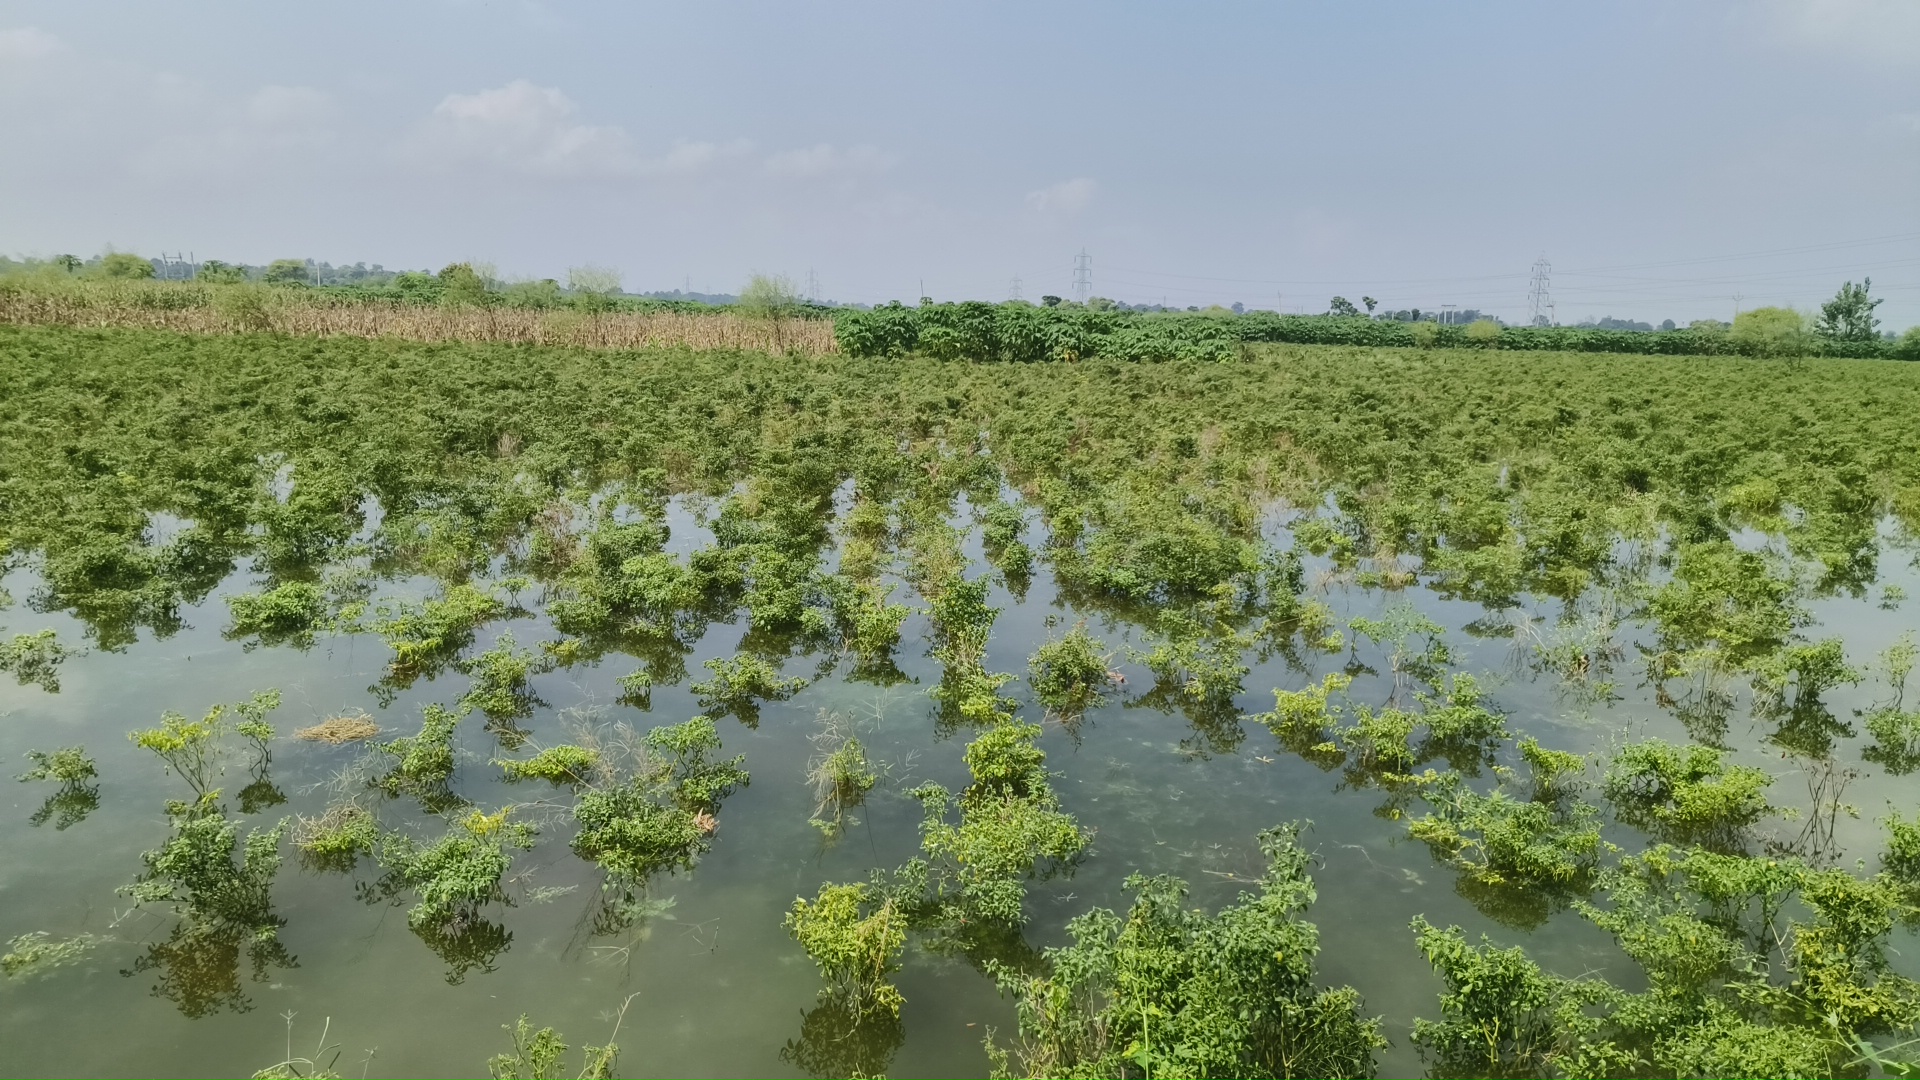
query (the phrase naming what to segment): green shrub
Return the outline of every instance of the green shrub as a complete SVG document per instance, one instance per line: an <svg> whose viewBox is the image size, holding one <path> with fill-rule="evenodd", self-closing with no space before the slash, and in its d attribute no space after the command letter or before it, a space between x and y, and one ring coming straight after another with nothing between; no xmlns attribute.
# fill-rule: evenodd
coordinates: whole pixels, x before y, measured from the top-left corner
<svg viewBox="0 0 1920 1080"><path fill-rule="evenodd" d="M889 897L864 884L822 885L813 901L797 897L785 918L784 926L815 963L829 986L821 991L822 998L838 998L855 1014L878 1009L897 1015L905 999L888 978L898 969L906 938L907 918Z"/></svg>
<svg viewBox="0 0 1920 1080"><path fill-rule="evenodd" d="M536 779L545 780L555 785L584 785L590 783L595 775L599 762L599 752L593 749L564 744L541 750L531 758L525 760L505 759L496 760L508 780Z"/></svg>
<svg viewBox="0 0 1920 1080"><path fill-rule="evenodd" d="M799 677L781 679L777 667L756 656L743 654L732 658L715 658L703 664L714 675L711 679L693 684L690 689L699 696L701 708L709 713L734 715L748 724L757 722L759 701L785 701L809 685L809 680Z"/></svg>
<svg viewBox="0 0 1920 1080"><path fill-rule="evenodd" d="M227 598L232 620L226 633L229 638L256 636L266 643L286 641L304 645L311 642L314 630L328 618L327 598L323 589L312 583L295 581L286 583L260 593L237 594Z"/></svg>
<svg viewBox="0 0 1920 1080"><path fill-rule="evenodd" d="M1679 840L1725 847L1738 844L1743 833L1772 810L1764 795L1773 778L1755 767L1726 765L1724 751L1697 745L1678 746L1654 739L1624 746L1606 766L1603 792L1624 821Z"/></svg>
<svg viewBox="0 0 1920 1080"><path fill-rule="evenodd" d="M1108 684L1108 656L1080 622L1064 637L1049 640L1040 646L1029 660L1029 684L1040 701L1051 708L1068 713L1078 713L1099 699Z"/></svg>
<svg viewBox="0 0 1920 1080"><path fill-rule="evenodd" d="M1000 1074L1032 1077L1166 1075L1273 1077L1371 1077L1375 1053L1387 1045L1378 1020L1363 1017L1360 995L1349 987L1321 990L1316 987L1317 930L1301 917L1316 897L1295 828L1263 832L1260 843L1268 863L1258 889L1212 915L1184 908L1186 883L1170 877L1131 876L1125 884L1136 898L1124 918L1104 909L1092 910L1069 923L1072 945L1046 950L1038 975L998 968L1002 990L1015 996L1021 1037L1010 1052L989 1046Z"/></svg>
<svg viewBox="0 0 1920 1080"><path fill-rule="evenodd" d="M959 795L960 820L956 825L947 818L955 797L940 785L927 784L908 793L923 804L922 847L939 876L934 888L941 901L967 917L1018 926L1023 920L1024 881L1044 862L1063 865L1078 856L1088 841L1071 816L1062 811L1044 770L1044 753L1032 744L1041 735L1039 726L1008 721L994 725L969 744L966 759L974 782Z"/></svg>

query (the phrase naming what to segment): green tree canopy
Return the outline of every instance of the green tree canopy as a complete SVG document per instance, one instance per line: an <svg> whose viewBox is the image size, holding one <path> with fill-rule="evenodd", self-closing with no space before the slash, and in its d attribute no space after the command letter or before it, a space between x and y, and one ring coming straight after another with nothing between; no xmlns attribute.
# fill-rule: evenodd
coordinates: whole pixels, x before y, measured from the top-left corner
<svg viewBox="0 0 1920 1080"><path fill-rule="evenodd" d="M1883 300L1870 298L1871 279L1867 278L1859 285L1846 281L1832 300L1822 305L1821 313L1815 325L1815 332L1826 338L1850 341L1871 341L1876 338L1879 321L1872 312Z"/></svg>
<svg viewBox="0 0 1920 1080"><path fill-rule="evenodd" d="M155 269L150 261L136 254L115 252L105 255L99 265L101 274L109 278L132 279L147 279L155 276Z"/></svg>

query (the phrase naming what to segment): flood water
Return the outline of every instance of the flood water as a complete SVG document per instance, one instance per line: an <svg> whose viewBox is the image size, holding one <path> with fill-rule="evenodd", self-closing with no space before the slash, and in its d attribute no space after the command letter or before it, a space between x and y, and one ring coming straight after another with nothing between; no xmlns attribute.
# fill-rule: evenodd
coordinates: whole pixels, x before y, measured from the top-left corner
<svg viewBox="0 0 1920 1080"><path fill-rule="evenodd" d="M0 759L26 769L25 752L81 744L99 762L99 808L65 829L29 821L53 785L10 782L0 817L0 936L94 934L106 939L80 962L33 978L0 980L0 1071L10 1075L245 1075L288 1056L310 1053L326 1031L342 1075L473 1075L510 1043L500 1027L524 1012L577 1046L606 1041L625 1001L618 1039L622 1075L804 1076L789 1059L822 984L815 968L780 925L787 907L825 882L858 880L918 853L921 807L902 793L923 782L964 785L967 731L941 732L926 690L940 680L922 614L907 620L895 660L912 681L886 688L843 678L844 664L787 701L762 704L757 726L719 720L726 755L744 754L752 784L726 799L712 850L690 871L654 879L651 918L618 936L595 936L590 921L600 872L571 853L562 817L529 812L543 826L539 846L515 857L506 904L488 910L509 937L486 963L455 972L408 928L404 907L360 896L370 868L347 875L307 870L289 848L273 891L287 959L256 970L243 953L138 966L175 926L171 913L116 894L169 832L163 804L189 795L182 782L126 737L172 709L191 716L271 687L281 691L269 781L286 801L257 808L252 823L322 811L368 748L294 741L287 733L352 709L366 709L389 736L417 732L423 705L457 701L468 679L453 669L380 700L389 651L376 636L322 637L308 650L227 641L225 597L259 587L244 568L184 615L185 630L67 659L55 694L34 686L0 685ZM1532 930L1498 924L1454 891L1455 876L1381 809L1388 797L1285 752L1262 726L1199 734L1182 715L1141 703L1155 677L1126 653L1153 641L1143 629L1063 606L1040 566L1022 603L996 584L987 669L1023 674L1034 647L1084 616L1127 682L1073 729L1049 722L1041 742L1065 809L1095 834L1089 853L1070 873L1030 883L1025 938L1035 948L1063 944L1066 920L1094 905L1125 909L1122 880L1135 870L1184 876L1196 906L1219 907L1262 870L1254 834L1280 821L1311 819L1323 983L1355 985L1394 1043L1381 1057L1382 1076L1423 1071L1406 1038L1413 1016L1436 1016L1439 984L1418 954L1407 922L1416 915L1520 944L1554 972L1602 971L1631 986L1635 971L1606 936L1566 910ZM1688 733L1641 675L1645 626L1619 628L1614 700L1599 700L1530 663L1529 636L1485 636L1486 610L1415 586L1390 593L1347 585L1311 564L1307 579L1339 621L1409 602L1447 629L1454 669L1479 675L1512 732L1557 748L1597 753L1647 734L1682 741ZM1013 1006L967 961L910 946L897 982L905 996L900 1042L884 1068L894 1077L985 1074L984 1035L1014 1029ZM535 676L540 706L524 724L536 746L566 742L580 725L679 723L700 711L688 684L704 676L702 661L735 654L745 623L711 625L686 660L689 678L653 689L649 711L621 703L617 679L638 665L620 655ZM835 841L807 823L815 808L805 774L821 712L847 714L885 777ZM1271 709L1273 688L1300 689L1332 670L1358 670L1352 697L1377 705L1394 692L1380 648L1349 631L1339 651L1254 662L1238 704L1246 714ZM1832 757L1852 777L1834 833L1842 865L1874 857L1886 808L1913 809L1916 787L1861 760L1862 737L1842 735ZM1850 663L1864 665L1914 625L1915 602L1887 609L1871 596L1815 600L1810 639L1842 635ZM502 752L478 714L461 723L455 789L482 808L550 796L545 785L508 785L488 761ZM1751 718L1742 692L1724 736L1739 760L1776 774L1775 803L1810 808L1808 768ZM29 566L3 581L17 603L0 615L7 636L52 627L67 644L85 640L81 623L29 607L38 582ZM510 632L523 647L554 639L535 588L522 596L528 613L482 626L470 653ZM1845 723L1886 689L1873 678L1826 695L1833 716ZM1882 550L1882 580L1920 596L1909 552ZM181 1007L195 981L238 988L196 1017ZM674 504L672 550L685 553L704 541L690 513ZM1530 601L1505 621L1535 619L1546 634L1563 615L1560 601ZM255 781L237 755L220 782L230 794ZM427 595L428 581L382 581L378 595ZM1896 933L1901 970L1920 975L1920 949ZM817 677L821 657L793 657L783 674ZM1021 682L1013 683L1023 719L1043 717ZM1646 842L1630 830L1609 825L1608 838L1630 849ZM1791 842L1804 822L1768 822L1776 840ZM990 572L974 537L969 577ZM390 824L406 820L405 800L383 806Z"/></svg>

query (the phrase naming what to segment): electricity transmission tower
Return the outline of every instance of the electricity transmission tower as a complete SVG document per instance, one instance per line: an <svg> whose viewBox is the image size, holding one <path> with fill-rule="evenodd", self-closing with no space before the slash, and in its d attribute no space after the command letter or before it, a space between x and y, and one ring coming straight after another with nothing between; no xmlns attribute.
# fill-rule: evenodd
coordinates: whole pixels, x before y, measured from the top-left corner
<svg viewBox="0 0 1920 1080"><path fill-rule="evenodd" d="M1073 281L1075 299L1082 304L1086 303L1090 297L1092 285L1092 268L1091 257L1084 249L1076 258Z"/></svg>
<svg viewBox="0 0 1920 1080"><path fill-rule="evenodd" d="M820 293L818 276L813 269L809 268L808 274L807 295L807 300L817 303L820 299Z"/></svg>
<svg viewBox="0 0 1920 1080"><path fill-rule="evenodd" d="M1533 264L1528 300L1528 325L1540 325L1543 319L1551 324L1554 307L1550 292L1550 264L1543 256Z"/></svg>
<svg viewBox="0 0 1920 1080"><path fill-rule="evenodd" d="M1009 291L1009 301L1018 301L1023 299L1022 292L1022 279L1017 276L1012 279Z"/></svg>

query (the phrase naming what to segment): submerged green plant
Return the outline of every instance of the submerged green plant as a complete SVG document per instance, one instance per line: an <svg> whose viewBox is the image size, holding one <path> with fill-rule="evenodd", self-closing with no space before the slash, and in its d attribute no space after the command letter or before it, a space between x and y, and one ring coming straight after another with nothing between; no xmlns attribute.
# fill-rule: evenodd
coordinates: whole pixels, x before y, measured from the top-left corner
<svg viewBox="0 0 1920 1080"><path fill-rule="evenodd" d="M593 781L600 757L598 750L571 745L563 744L541 750L528 760L496 759L495 763L501 767L506 778L511 781L530 779L545 780L556 785L585 785Z"/></svg>
<svg viewBox="0 0 1920 1080"><path fill-rule="evenodd" d="M431 702L424 708L422 728L418 735L401 737L376 745L377 750L398 759L391 771L374 781L374 785L390 794L409 793L437 802L458 801L447 788L455 766L453 738L457 725L468 713L464 706L457 712Z"/></svg>
<svg viewBox="0 0 1920 1080"><path fill-rule="evenodd" d="M393 651L392 669L402 678L430 670L468 645L477 626L503 614L507 607L494 594L463 583L446 589L442 596L419 602L385 606L378 610L370 627Z"/></svg>
<svg viewBox="0 0 1920 1080"><path fill-rule="evenodd" d="M260 592L231 595L227 599L232 621L225 635L230 638L253 637L266 644L285 642L304 647L312 643L315 630L328 620L328 598L323 587L310 582L291 581Z"/></svg>
<svg viewBox="0 0 1920 1080"><path fill-rule="evenodd" d="M502 898L501 881L513 859L509 849L530 849L534 831L526 824L508 822L509 807L489 816L475 809L432 844L422 844L403 834L389 833L381 838L374 855L389 877L388 886L392 891L411 890L417 899L408 913L408 924L416 929L462 926L477 922L480 907Z"/></svg>
<svg viewBox="0 0 1920 1080"><path fill-rule="evenodd" d="M1727 765L1724 752L1699 745L1678 746L1657 740L1648 740L1623 747L1607 765L1603 791L1624 821L1673 839L1721 848L1737 848L1745 831L1773 809L1764 796L1773 779L1757 767Z"/></svg>
<svg viewBox="0 0 1920 1080"><path fill-rule="evenodd" d="M989 1045L999 1076L1097 1076L1371 1077L1376 1052L1386 1046L1379 1020L1363 1016L1361 996L1351 988L1316 988L1317 928L1303 918L1316 896L1295 826L1261 833L1261 849L1268 863L1257 892L1242 892L1237 902L1213 915L1185 908L1186 884L1176 878L1132 875L1125 885L1136 897L1125 917L1097 908L1069 923L1070 946L1046 949L1039 974L999 968L1000 985L1017 1000L1020 1038L1009 1051Z"/></svg>
<svg viewBox="0 0 1920 1080"><path fill-rule="evenodd" d="M777 667L755 656L741 655L729 659L717 658L706 661L704 665L713 673L713 678L693 684L691 688L699 697L702 709L715 714L732 714L750 725L757 722L759 701L786 701L810 683L808 679L797 677L782 680Z"/></svg>
<svg viewBox="0 0 1920 1080"><path fill-rule="evenodd" d="M551 1026L533 1030L527 1015L522 1014L514 1025L501 1027L511 1035L513 1046L511 1052L492 1056L487 1063L489 1074L494 1080L563 1080L566 1071L561 1066L569 1047ZM618 1046L610 1039L605 1046L585 1046L582 1050L582 1066L577 1075L578 1080L612 1080L619 1051ZM617 1037L618 1023L613 1033Z"/></svg>
<svg viewBox="0 0 1920 1080"><path fill-rule="evenodd" d="M382 835L374 813L354 801L331 804L318 818L298 817L293 825L293 845L307 861L323 869L349 870L359 857L375 855Z"/></svg>
<svg viewBox="0 0 1920 1080"><path fill-rule="evenodd" d="M79 785L98 776L95 762L79 747L67 747L48 752L29 750L26 755L36 766L16 778L23 782L50 780L66 785Z"/></svg>
<svg viewBox="0 0 1920 1080"><path fill-rule="evenodd" d="M829 985L821 991L822 1000L837 999L855 1015L876 1009L897 1015L905 998L889 980L904 950L908 919L892 898L866 884L823 885L813 900L797 898L785 917L784 926L814 962Z"/></svg>
<svg viewBox="0 0 1920 1080"><path fill-rule="evenodd" d="M459 664L460 669L473 679L472 687L461 699L462 706L476 709L495 719L525 716L539 703L528 685L529 676L547 669L539 655L531 651L518 648L510 631L502 634L493 647Z"/></svg>
<svg viewBox="0 0 1920 1080"><path fill-rule="evenodd" d="M62 831L84 820L99 804L99 786L89 782L97 776L96 763L79 747L67 747L50 752L28 751L26 755L36 766L16 779L25 782L52 780L60 785L29 818L29 823L36 827L54 820L56 831Z"/></svg>
<svg viewBox="0 0 1920 1080"><path fill-rule="evenodd" d="M712 719L698 716L682 724L658 727L648 732L644 742L646 758L637 774L625 782L586 790L577 799L572 813L579 827L571 845L575 853L605 869L611 886L633 890L658 870L690 866L709 846L718 822L714 813L727 795L751 779L741 766L744 755L716 762L709 755L721 745Z"/></svg>
<svg viewBox="0 0 1920 1080"><path fill-rule="evenodd" d="M1070 714L1077 714L1099 699L1109 684L1109 657L1086 629L1084 623L1079 623L1064 637L1043 642L1029 660L1029 683L1038 699L1048 707Z"/></svg>
<svg viewBox="0 0 1920 1080"><path fill-rule="evenodd" d="M938 904L951 910L956 917L1018 925L1024 921L1025 880L1045 864L1064 865L1079 855L1089 840L1070 815L1061 810L1045 769L1045 754L1032 744L1042 732L1037 725L1008 721L991 726L967 746L966 760L974 781L958 795L959 822L950 822L948 813L956 798L940 785L926 784L908 793L923 805L922 847L935 872L934 895Z"/></svg>
<svg viewBox="0 0 1920 1080"><path fill-rule="evenodd" d="M6 954L0 956L0 971L12 978L28 978L49 973L55 969L79 962L98 945L110 939L86 933L56 939L44 931L34 931L9 939Z"/></svg>

